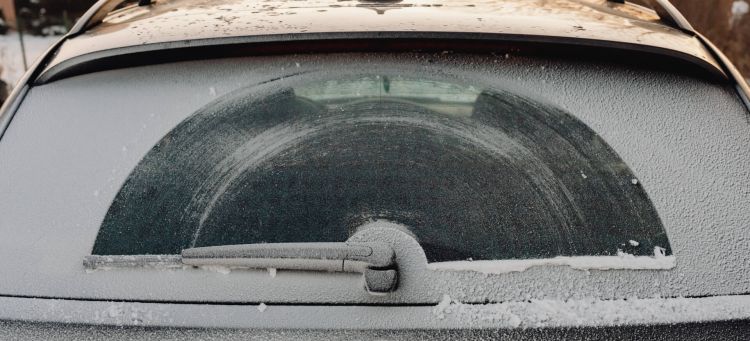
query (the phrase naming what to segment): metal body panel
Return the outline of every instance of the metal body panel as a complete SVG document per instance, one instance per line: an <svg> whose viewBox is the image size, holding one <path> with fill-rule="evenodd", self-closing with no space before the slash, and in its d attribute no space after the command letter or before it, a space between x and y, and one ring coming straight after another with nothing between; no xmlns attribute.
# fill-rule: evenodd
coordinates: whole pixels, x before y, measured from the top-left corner
<svg viewBox="0 0 750 341"><path fill-rule="evenodd" d="M684 75L605 64L575 63L510 56L439 54L362 54L269 56L156 65L94 73L31 88L0 145L0 179L0 193L0 211L14 212L0 219L0 252L8 262L0 263L0 279L1 294L97 299L198 300L205 302L366 302L437 303L444 293L467 302L522 300L526 297L551 299L575 297L620 298L633 297L726 295L748 293L747 252L734 241L746 240L748 215L747 168L748 125L747 112L730 85ZM331 69L346 73L407 74L422 71L491 88L505 89L566 109L592 128L622 157L653 202L664 224L677 262L670 271L582 271L565 268L533 268L526 272L487 276L480 273L443 273L427 269L426 258L418 258L411 270L403 269L403 294L374 298L362 292L358 275L336 274L332 277L284 271L272 279L267 271L247 271L225 274L191 269L184 271L117 270L86 273L81 260L90 254L106 212L129 173L157 142L190 114L234 91L284 77L278 87L299 77L314 80L330 78Z"/></svg>

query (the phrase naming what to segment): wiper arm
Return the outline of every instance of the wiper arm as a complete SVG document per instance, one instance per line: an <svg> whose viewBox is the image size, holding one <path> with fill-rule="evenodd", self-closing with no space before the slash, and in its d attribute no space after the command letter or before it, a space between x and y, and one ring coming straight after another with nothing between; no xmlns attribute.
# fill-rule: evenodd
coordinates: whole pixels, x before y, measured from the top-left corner
<svg viewBox="0 0 750 341"><path fill-rule="evenodd" d="M340 272L356 272L364 274L366 288L369 292L378 293L386 293L394 290L397 283L397 273L395 263L395 254L391 247L384 243L369 242L365 243L287 243L231 245L193 248L182 250L182 264L197 266L214 265L248 268L272 268L294 270Z"/></svg>
<svg viewBox="0 0 750 341"><path fill-rule="evenodd" d="M203 247L184 249L180 255L92 255L84 257L83 265L88 270L107 268L156 267L177 268L185 265L196 266L220 266L257 269L270 268L293 270L364 273L365 287L370 293L386 293L396 289L398 277L394 251L388 244L377 242L346 242L344 243L287 243L249 244Z"/></svg>
<svg viewBox="0 0 750 341"><path fill-rule="evenodd" d="M217 246L192 248L182 250L181 259L183 264L198 266L212 265L247 268L272 268L294 270L340 272L355 272L364 274L365 286L368 291L374 293L385 293L395 290L398 279L394 251L388 244L375 242L350 243L286 243L252 244Z"/></svg>

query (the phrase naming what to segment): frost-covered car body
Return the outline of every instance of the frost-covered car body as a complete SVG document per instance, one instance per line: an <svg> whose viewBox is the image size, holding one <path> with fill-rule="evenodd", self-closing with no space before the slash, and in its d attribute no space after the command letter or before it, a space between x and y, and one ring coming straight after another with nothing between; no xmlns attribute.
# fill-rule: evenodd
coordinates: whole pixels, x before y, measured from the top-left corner
<svg viewBox="0 0 750 341"><path fill-rule="evenodd" d="M0 124L0 333L7 338L153 337L442 339L511 337L600 339L623 338L740 338L748 334L750 313L750 259L748 253L750 130L747 86L733 66L664 1L653 1L656 10L612 1L347 1L281 2L173 0L118 7L120 1L101 1L27 73L3 109ZM358 251L382 249L394 252L385 258ZM202 247L251 244L230 249Z"/></svg>

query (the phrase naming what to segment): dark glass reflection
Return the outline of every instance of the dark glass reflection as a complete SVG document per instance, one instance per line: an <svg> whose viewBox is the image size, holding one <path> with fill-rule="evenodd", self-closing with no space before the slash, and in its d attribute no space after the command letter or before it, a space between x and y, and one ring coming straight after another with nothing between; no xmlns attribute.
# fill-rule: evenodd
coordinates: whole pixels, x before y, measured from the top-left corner
<svg viewBox="0 0 750 341"><path fill-rule="evenodd" d="M429 261L536 258L582 255L614 255L619 249L635 255L652 255L655 246L670 249L661 221L642 187L631 182L635 178L627 166L599 136L576 118L554 107L507 92L436 81L401 77L371 76L352 79L340 79L284 87L262 96L252 88L230 95L192 115L165 136L133 170L108 211L94 247L93 254L176 254L186 247L249 243L345 241L359 225L378 218L407 225L418 238Z"/></svg>

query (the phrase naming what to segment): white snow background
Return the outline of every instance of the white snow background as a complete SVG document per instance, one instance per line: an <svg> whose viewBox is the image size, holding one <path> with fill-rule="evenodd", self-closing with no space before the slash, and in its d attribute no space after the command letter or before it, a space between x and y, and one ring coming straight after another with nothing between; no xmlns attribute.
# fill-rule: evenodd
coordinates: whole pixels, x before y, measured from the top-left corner
<svg viewBox="0 0 750 341"><path fill-rule="evenodd" d="M10 30L6 35L0 35L0 66L3 70L0 74L0 78L12 88L23 75L25 71L24 68L18 33ZM59 36L41 36L23 35L26 51L27 65L30 67L43 52L56 41L61 38Z"/></svg>

